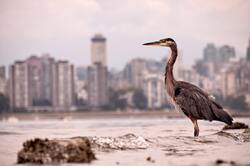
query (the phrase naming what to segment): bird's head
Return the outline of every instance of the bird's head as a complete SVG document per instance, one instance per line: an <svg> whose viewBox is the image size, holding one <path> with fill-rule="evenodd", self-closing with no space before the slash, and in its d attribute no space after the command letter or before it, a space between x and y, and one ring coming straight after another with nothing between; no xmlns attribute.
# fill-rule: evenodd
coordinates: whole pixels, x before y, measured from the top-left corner
<svg viewBox="0 0 250 166"><path fill-rule="evenodd" d="M157 46L170 47L176 45L175 41L171 38L164 38L166 39L162 39L158 41L153 42L145 43L142 45L151 46Z"/></svg>

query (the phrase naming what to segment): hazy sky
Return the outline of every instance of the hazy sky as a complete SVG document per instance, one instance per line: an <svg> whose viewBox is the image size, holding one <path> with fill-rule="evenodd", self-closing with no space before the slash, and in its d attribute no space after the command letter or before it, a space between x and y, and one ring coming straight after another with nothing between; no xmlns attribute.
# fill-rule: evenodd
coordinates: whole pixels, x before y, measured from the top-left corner
<svg viewBox="0 0 250 166"><path fill-rule="evenodd" d="M133 0L0 0L0 64L8 65L17 59L21 60L26 58L31 54L49 53L56 58L69 60L76 65L86 65L90 64L90 38L96 33L102 33L107 39L108 63L110 67L122 68L129 59L136 57L140 57L160 59L168 53L167 48L147 47L141 45L142 43L168 37L174 38L183 54L183 63L188 65L192 64L194 60L201 57L203 49L208 42L213 42L218 46L225 44L235 46L238 55L245 56L246 49L250 35L250 0Z"/></svg>

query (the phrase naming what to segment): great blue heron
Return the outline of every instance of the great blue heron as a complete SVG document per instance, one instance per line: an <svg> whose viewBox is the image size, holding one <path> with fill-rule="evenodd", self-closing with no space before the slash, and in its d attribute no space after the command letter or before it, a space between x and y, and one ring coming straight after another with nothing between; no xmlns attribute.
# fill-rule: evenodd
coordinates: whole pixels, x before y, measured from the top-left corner
<svg viewBox="0 0 250 166"><path fill-rule="evenodd" d="M176 81L173 74L173 67L175 62L178 55L177 46L174 40L170 38L165 38L167 39L162 39L158 41L142 44L148 46L157 46L170 47L171 51L171 55L166 65L165 72L165 83L167 92L173 103L178 108L183 111L184 114L192 121L194 129L194 136L199 136L199 129L198 125L197 120L201 119L210 121L215 120L224 122L231 125L233 120L231 116L227 112L223 110L223 107L219 104L210 96L200 88L194 85L187 82L181 81Z"/></svg>

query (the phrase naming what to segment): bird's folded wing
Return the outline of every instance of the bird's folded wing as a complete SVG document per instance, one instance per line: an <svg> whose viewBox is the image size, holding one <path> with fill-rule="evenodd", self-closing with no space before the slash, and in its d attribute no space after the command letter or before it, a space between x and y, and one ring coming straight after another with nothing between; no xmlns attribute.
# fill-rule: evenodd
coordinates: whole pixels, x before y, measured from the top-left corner
<svg viewBox="0 0 250 166"><path fill-rule="evenodd" d="M205 93L197 87L191 84L187 87L186 85L179 85L178 88L179 93L175 95L174 99L176 102L176 103L184 113L185 114L190 117L192 117L198 119L213 120L216 118L213 111L211 107L212 102L209 98L206 93Z"/></svg>

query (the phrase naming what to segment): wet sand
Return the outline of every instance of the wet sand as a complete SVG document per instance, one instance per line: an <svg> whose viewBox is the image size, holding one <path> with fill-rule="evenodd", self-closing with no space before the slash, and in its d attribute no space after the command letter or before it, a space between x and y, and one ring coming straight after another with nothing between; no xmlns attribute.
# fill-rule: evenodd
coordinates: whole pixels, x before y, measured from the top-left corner
<svg viewBox="0 0 250 166"><path fill-rule="evenodd" d="M141 119L130 117L132 118L116 118L73 120L68 119L58 120L54 120L20 121L0 122L0 157L1 165L15 165L17 152L21 149L22 144L25 140L37 137L44 138L66 138L78 136L85 136L101 138L106 137L116 138L131 133L136 136L142 137L148 145L143 148L117 149L102 150L94 148L97 159L89 164L95 166L112 165L174 165L178 166L181 165L206 165L210 166L218 164L225 161L222 165L250 165L250 142L242 136L243 130L235 130L225 131L230 134L220 132L225 124L218 122L210 122L200 121L200 135L197 139L193 137L193 130L191 122L186 119L169 119L164 117L160 118L141 118ZM245 122L250 126L250 118L236 118L235 121ZM61 164L64 165L78 165L76 164Z"/></svg>

